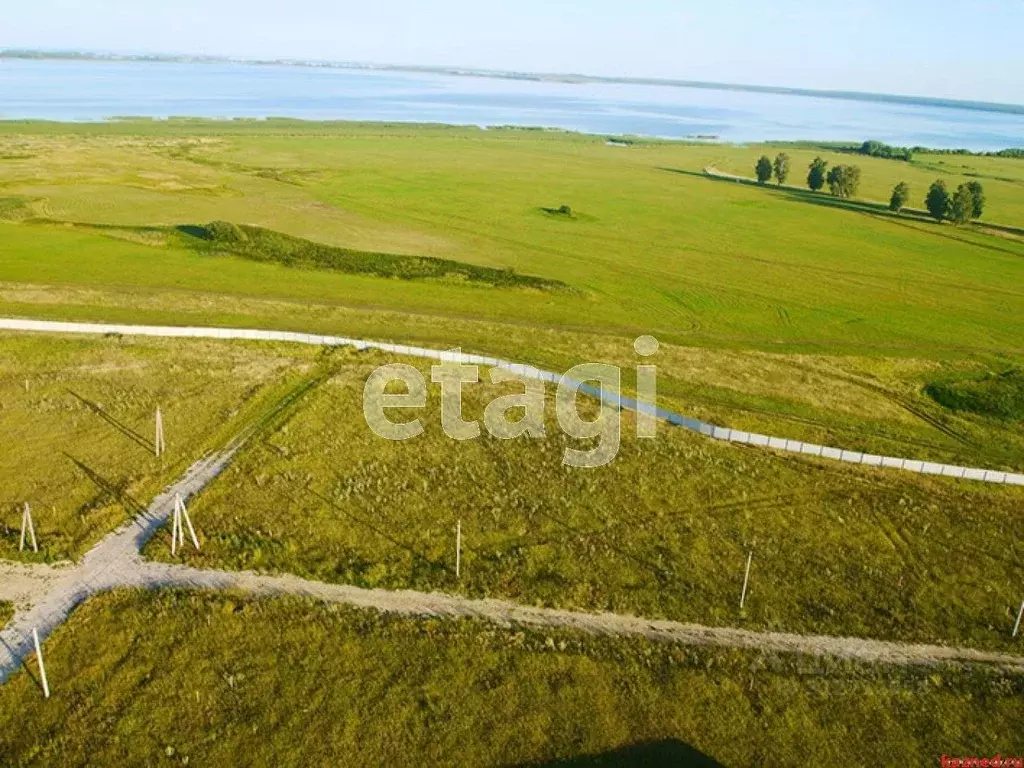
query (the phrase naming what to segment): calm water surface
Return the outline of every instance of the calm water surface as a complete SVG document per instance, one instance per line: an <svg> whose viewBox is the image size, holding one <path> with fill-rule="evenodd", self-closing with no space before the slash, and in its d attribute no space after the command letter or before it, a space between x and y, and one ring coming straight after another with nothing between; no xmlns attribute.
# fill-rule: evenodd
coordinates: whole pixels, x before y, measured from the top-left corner
<svg viewBox="0 0 1024 768"><path fill-rule="evenodd" d="M765 140L831 140L860 141L871 138L894 144L985 150L1024 146L1024 115L940 107L660 86L548 83L428 74L211 63L179 63L7 60L0 60L0 119L26 118L91 122L119 116L278 117L321 119L435 122L488 126L505 124L561 128L600 134L627 134L679 138L713 135L723 141L742 142Z"/></svg>

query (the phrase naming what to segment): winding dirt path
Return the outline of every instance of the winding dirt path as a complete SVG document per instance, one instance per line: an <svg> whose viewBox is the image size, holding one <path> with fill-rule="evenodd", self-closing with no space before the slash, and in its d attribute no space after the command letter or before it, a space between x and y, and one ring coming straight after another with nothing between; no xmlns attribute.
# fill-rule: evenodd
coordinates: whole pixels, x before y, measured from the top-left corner
<svg viewBox="0 0 1024 768"><path fill-rule="evenodd" d="M145 574L150 565L142 561L140 553L144 545L166 522L172 512L175 495L188 499L216 477L228 464L239 446L235 445L216 455L202 459L191 467L182 478L154 499L144 514L107 536L87 553L79 565L67 567L30 566L0 561L0 598L15 603L15 616L0 633L0 684L20 666L23 659L32 652L32 630L37 629L42 640L63 622L77 605L92 595L120 587L141 586L146 583Z"/></svg>
<svg viewBox="0 0 1024 768"><path fill-rule="evenodd" d="M148 588L183 587L207 590L237 589L260 595L292 595L403 614L476 618L500 624L572 629L594 634L638 636L678 643L798 653L901 665L923 665L947 663L995 665L1024 675L1024 657L972 649L830 636L801 635L706 626L612 614L600 614L530 607L503 600L466 598L447 594L369 589L310 581L292 576L267 576L254 573L195 569L178 565L144 562L140 554L145 544L169 519L176 494L188 501L223 471L246 439L247 431L223 451L198 461L176 482L153 500L146 512L101 540L77 565L42 566L0 562L0 599L15 603L15 616L0 633L0 683L4 682L32 652L32 629L44 639L66 619L74 608L92 595L122 587ZM460 359L476 364L503 365L527 376L557 382L558 376L535 368L477 356L348 339L281 332L139 326L115 326L0 319L0 329L82 333L136 333L140 335L215 338L271 339L311 344L373 347L392 352L445 360ZM658 409L657 416L716 438L745 442L731 434L723 437L712 431L722 429ZM612 394L619 406L636 410L646 406ZM976 469L990 482L1014 482L1015 477L1002 472L998 481Z"/></svg>
<svg viewBox="0 0 1024 768"><path fill-rule="evenodd" d="M496 599L474 599L439 593L369 589L306 580L293 576L267 576L249 572L202 570L179 565L142 561L140 553L147 541L168 521L176 493L186 500L207 486L228 464L241 444L236 444L223 452L200 460L178 481L157 497L143 515L104 538L77 566L39 566L0 562L0 598L16 603L15 618L0 633L0 684L16 671L32 652L32 628L44 639L59 626L79 603L98 593L122 587L153 589L175 587L208 590L239 590L265 596L290 595L408 615L476 618L507 626L512 624L576 630L593 634L644 637L654 640L687 644L797 653L900 665L965 664L993 665L1024 675L1024 657L972 649L830 636L802 635L707 626L605 613L601 614L531 607Z"/></svg>

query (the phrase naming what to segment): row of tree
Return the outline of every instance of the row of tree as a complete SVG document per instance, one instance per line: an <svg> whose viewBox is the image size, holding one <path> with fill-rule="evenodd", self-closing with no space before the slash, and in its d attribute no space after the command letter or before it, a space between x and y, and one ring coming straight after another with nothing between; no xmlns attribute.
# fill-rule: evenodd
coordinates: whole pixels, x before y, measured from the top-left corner
<svg viewBox="0 0 1024 768"><path fill-rule="evenodd" d="M950 194L944 181L940 179L935 181L930 187L925 199L925 206L930 215L938 221L948 220L958 225L980 217L984 211L985 197L983 187L979 182L973 181L959 185L955 193ZM890 210L899 213L905 206L910 194L909 186L904 182L899 182L893 191L889 206Z"/></svg>
<svg viewBox="0 0 1024 768"><path fill-rule="evenodd" d="M925 206L931 216L939 221L948 220L956 224L963 224L982 215L985 199L982 185L976 181L961 184L953 195L949 192L944 181L938 180L931 185L925 200ZM813 191L819 191L827 184L831 193L837 197L850 198L856 195L861 180L861 172L859 166L839 165L829 168L828 162L819 156L814 159L808 168L807 185ZM780 186L788 179L790 171L790 157L785 153L779 153L774 160L762 154L754 168L758 182L763 185L774 177ZM894 189L889 204L889 209L897 213L905 208L910 196L909 186L904 182L899 182Z"/></svg>
<svg viewBox="0 0 1024 768"><path fill-rule="evenodd" d="M817 156L810 165L808 170L807 185L813 191L819 191L827 184L832 194L838 197L846 198L853 197L858 190L861 176L860 167L840 164L829 169L827 161ZM774 177L779 185L784 184L789 176L790 168L790 157L785 153L779 153L773 162L768 156L761 156L754 167L758 183L764 184Z"/></svg>

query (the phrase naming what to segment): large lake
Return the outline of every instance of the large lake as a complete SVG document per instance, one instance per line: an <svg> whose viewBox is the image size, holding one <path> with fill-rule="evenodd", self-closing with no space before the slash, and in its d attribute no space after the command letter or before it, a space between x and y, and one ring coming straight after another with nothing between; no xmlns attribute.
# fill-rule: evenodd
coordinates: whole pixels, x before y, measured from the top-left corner
<svg viewBox="0 0 1024 768"><path fill-rule="evenodd" d="M284 117L311 119L434 122L488 126L509 124L561 128L599 134L627 134L677 138L708 136L735 143L765 140L880 140L891 144L987 150L1024 146L1024 115L959 108L676 87L611 84L569 84L418 73L213 63L171 63L0 59L0 119L100 120L117 116Z"/></svg>

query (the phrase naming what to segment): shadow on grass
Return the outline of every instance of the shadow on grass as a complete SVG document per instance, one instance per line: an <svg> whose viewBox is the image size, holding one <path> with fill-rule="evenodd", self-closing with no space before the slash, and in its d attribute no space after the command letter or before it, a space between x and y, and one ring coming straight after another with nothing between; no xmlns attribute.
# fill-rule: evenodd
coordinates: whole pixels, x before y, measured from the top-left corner
<svg viewBox="0 0 1024 768"><path fill-rule="evenodd" d="M137 444L148 452L153 453L155 449L154 443L150 441L127 425L110 415L99 405L85 398L72 390L68 389L68 393L85 405L90 410L123 435Z"/></svg>
<svg viewBox="0 0 1024 768"><path fill-rule="evenodd" d="M207 227L196 225L179 225L173 228L180 233L189 236L206 241L212 240Z"/></svg>
<svg viewBox="0 0 1024 768"><path fill-rule="evenodd" d="M550 761L539 764L548 768L590 768L643 766L647 768L658 766L675 766L679 768L723 768L721 763L684 742L674 739L660 740L630 745L598 754Z"/></svg>
<svg viewBox="0 0 1024 768"><path fill-rule="evenodd" d="M107 494L114 499L127 511L132 515L146 514L146 507L125 491L123 485L127 484L118 485L108 480L85 464L69 454L63 454L78 467L102 492Z"/></svg>
<svg viewBox="0 0 1024 768"><path fill-rule="evenodd" d="M414 570L420 567L425 567L428 573L445 573L454 574L454 570L446 563L434 561L418 550L414 546L403 541L368 519L362 517L346 509L331 499L310 487L306 487L304 491L316 498L335 511L391 544L393 546L406 552L411 556Z"/></svg>
<svg viewBox="0 0 1024 768"><path fill-rule="evenodd" d="M0 637L0 642L13 659L17 659L17 662L28 677L40 691L44 691L41 681L32 670L27 661L28 654L22 654L18 653L17 649L13 648L4 640Z"/></svg>

